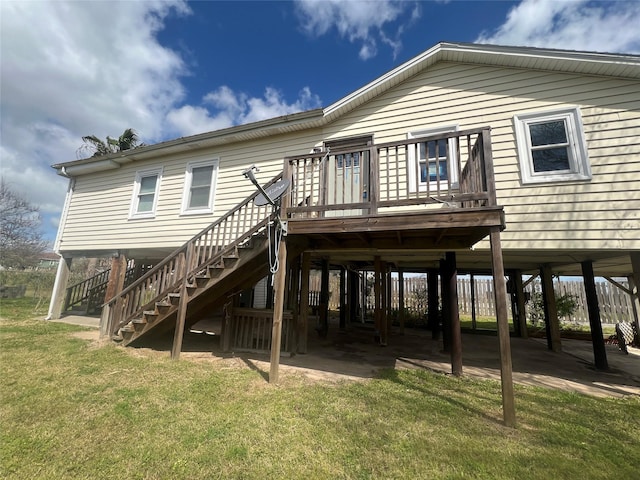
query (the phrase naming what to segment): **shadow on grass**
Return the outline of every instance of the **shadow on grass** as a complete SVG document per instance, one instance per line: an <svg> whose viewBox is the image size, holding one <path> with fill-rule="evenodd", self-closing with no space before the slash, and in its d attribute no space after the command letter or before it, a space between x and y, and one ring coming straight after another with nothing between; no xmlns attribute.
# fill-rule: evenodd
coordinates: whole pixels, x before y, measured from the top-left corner
<svg viewBox="0 0 640 480"><path fill-rule="evenodd" d="M409 382L404 380L396 369L384 369L380 371L380 379L388 380L401 386L407 389L411 389L417 391L422 394L435 397L465 412L471 412L477 416L497 425L504 426L502 420L497 419L483 411L464 403L449 396L438 393L435 389L431 389L418 385L414 382ZM447 375L440 372L435 372L421 365L415 364L424 371L427 371L434 375Z"/></svg>

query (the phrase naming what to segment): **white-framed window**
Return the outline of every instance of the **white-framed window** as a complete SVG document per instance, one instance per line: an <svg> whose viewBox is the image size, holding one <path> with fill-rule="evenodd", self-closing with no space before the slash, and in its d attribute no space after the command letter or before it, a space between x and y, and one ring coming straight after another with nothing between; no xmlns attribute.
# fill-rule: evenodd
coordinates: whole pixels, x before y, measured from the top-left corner
<svg viewBox="0 0 640 480"><path fill-rule="evenodd" d="M519 161L521 170L522 184L561 181L581 181L591 179L591 172L583 129L580 110L576 107L548 111L518 114L514 115L514 123Z"/></svg>
<svg viewBox="0 0 640 480"><path fill-rule="evenodd" d="M213 209L219 159L214 159L197 161L188 163L186 170L182 204L182 214L206 214L213 213Z"/></svg>
<svg viewBox="0 0 640 480"><path fill-rule="evenodd" d="M137 171L134 184L129 218L151 218L155 217L159 190L163 171L162 167Z"/></svg>
<svg viewBox="0 0 640 480"><path fill-rule="evenodd" d="M445 140L419 142L417 149L409 147L408 168L409 192L414 193L418 191L427 191L427 185L430 190L447 190L450 182L452 188L458 188L458 159L455 138ZM407 138L411 139L458 131L458 125L448 125L446 126L436 127L408 133Z"/></svg>

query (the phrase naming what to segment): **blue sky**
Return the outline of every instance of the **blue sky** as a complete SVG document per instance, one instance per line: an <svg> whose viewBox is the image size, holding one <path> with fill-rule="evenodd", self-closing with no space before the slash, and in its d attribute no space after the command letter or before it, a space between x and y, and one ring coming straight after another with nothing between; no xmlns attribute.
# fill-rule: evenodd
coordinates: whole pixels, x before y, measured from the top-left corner
<svg viewBox="0 0 640 480"><path fill-rule="evenodd" d="M41 208L45 238L54 240L68 182L55 174L49 165L76 159L82 135L117 136L126 128L133 127L147 144L328 105L441 41L490 43L640 54L640 1L539 0L501 1L438 1L352 0L232 2L136 1L5 1L0 2L0 111L0 168L3 179L16 191Z"/></svg>

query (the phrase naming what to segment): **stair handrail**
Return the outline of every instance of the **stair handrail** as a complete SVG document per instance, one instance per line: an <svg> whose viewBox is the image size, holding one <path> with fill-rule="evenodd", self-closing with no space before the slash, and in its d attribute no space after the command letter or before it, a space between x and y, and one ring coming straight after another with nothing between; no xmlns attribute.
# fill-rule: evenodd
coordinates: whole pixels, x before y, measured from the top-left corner
<svg viewBox="0 0 640 480"><path fill-rule="evenodd" d="M106 269L68 287L67 286L65 297L65 302L63 307L63 311L66 311L75 305L80 304L89 296L89 292L95 287L103 284L106 285L108 281L108 277L111 269Z"/></svg>
<svg viewBox="0 0 640 480"><path fill-rule="evenodd" d="M248 230L244 224L247 220L246 215L242 222L244 228L239 228L240 222L236 226L236 232L231 225L228 232L223 232L222 245L216 245L215 249L210 245L206 248L197 248L194 264L185 269L178 268L179 262L184 262L188 245L197 243L199 239L205 238L219 226L231 219L259 195L257 191L247 197L224 215L206 227L172 252L160 262L131 284L118 293L111 299L103 304L103 308L108 307L108 323L113 333L121 326L127 323L137 314L142 312L149 305L153 304L167 295L175 292L183 280L188 278L196 272L205 268L242 243L265 227L271 219L272 214L269 213L255 223L253 218L248 219L250 224ZM124 301L127 296L146 283L151 288L155 286L152 279L163 270L166 274L163 278L159 291L145 301L141 298L134 298L132 303L140 304L139 308ZM284 172L280 172L262 187L267 188L282 178ZM182 276L181 271L186 271L186 276ZM271 208L264 208L266 213ZM169 284L168 277L173 277ZM216 241L220 240L218 231L218 237ZM125 314L125 308L129 313Z"/></svg>

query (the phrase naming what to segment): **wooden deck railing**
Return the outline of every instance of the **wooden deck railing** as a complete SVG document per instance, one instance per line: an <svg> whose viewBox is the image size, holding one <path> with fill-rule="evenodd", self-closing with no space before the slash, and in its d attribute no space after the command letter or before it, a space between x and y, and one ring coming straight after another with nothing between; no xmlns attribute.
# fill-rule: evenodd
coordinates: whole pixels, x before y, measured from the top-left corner
<svg viewBox="0 0 640 480"><path fill-rule="evenodd" d="M273 319L273 310L266 310L246 308L234 308L231 313L231 320L224 340L225 350L239 352L244 351L265 353L271 350ZM283 320L281 347L281 352L291 352L293 341L293 317L291 311L284 311Z"/></svg>
<svg viewBox="0 0 640 480"><path fill-rule="evenodd" d="M62 311L65 312L75 307L84 306L84 311L90 314L95 313L104 304L111 269L109 268L67 288L66 293L64 306ZM126 268L124 286L127 287L148 270L152 268L146 264L136 265L130 265Z"/></svg>
<svg viewBox="0 0 640 480"><path fill-rule="evenodd" d="M222 217L200 232L141 277L118 294L105 305L110 334L117 332L119 328L129 323L132 319L140 317L144 311L154 309L156 303L165 300L170 293L178 293L183 281L191 283L196 276L204 274L209 266L214 266L223 260L224 256L230 255L267 226L271 219L271 205L256 206L254 200L259 193L256 191ZM266 184L265 189L283 177L281 173Z"/></svg>
<svg viewBox="0 0 640 480"><path fill-rule="evenodd" d="M426 205L448 206L466 208L496 205L491 149L490 128L481 128L422 137L358 148L333 150L286 158L285 165L292 181L292 190L287 211L292 218L310 218L343 215L367 215L404 210Z"/></svg>
<svg viewBox="0 0 640 480"><path fill-rule="evenodd" d="M97 301L96 305L100 305L104 300L104 293L109 280L110 269L106 270L69 287L66 290L65 302L62 310L63 312L86 303L86 311L89 312L91 308L91 300L96 300L101 291L103 297Z"/></svg>

